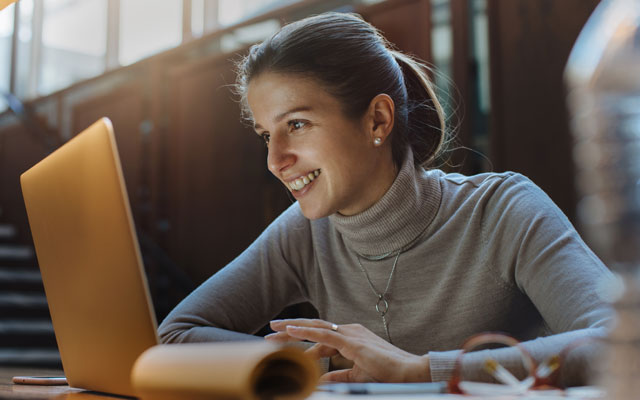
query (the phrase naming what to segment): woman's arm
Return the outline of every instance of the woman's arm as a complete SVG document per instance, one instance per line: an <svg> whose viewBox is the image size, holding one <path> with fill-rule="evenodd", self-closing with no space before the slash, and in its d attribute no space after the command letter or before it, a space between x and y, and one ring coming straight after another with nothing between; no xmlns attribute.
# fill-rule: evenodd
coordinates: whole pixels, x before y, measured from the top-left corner
<svg viewBox="0 0 640 400"><path fill-rule="evenodd" d="M303 239L309 231L308 223L300 213L298 206L294 204L271 224L250 247L228 265L211 277L180 303L165 319L159 326L159 335L163 343L244 340L258 339L253 334L265 325L285 307L306 300L306 288L300 275L304 257L309 257L311 251L305 244L311 241ZM289 235L290 231L295 231L297 235Z"/></svg>
<svg viewBox="0 0 640 400"><path fill-rule="evenodd" d="M486 205L483 232L485 244L490 251L486 264L502 283L526 294L543 318L550 335L522 343L538 363L578 340L589 338L605 337L612 315L606 303L598 294L601 288L613 279L612 274L583 241L567 218L543 191L522 175L515 174L504 181ZM514 349L505 349L465 356L463 370L466 376L477 379L487 376L482 367L483 361L489 355L521 376L526 374L518 351ZM596 340L571 352L568 362L563 368L560 383L566 385L585 384L586 361L597 357ZM432 377L436 380L445 380L450 378L458 351L429 352Z"/></svg>

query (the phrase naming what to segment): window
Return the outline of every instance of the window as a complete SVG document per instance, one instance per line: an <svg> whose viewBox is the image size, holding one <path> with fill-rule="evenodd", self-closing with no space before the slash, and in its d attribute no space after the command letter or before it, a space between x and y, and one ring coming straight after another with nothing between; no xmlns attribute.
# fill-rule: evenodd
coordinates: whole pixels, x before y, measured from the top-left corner
<svg viewBox="0 0 640 400"><path fill-rule="evenodd" d="M193 37L198 37L203 35L205 31L205 0L191 0L191 33ZM211 1L207 2L211 4Z"/></svg>
<svg viewBox="0 0 640 400"><path fill-rule="evenodd" d="M127 65L158 52L174 47L180 44L182 40L182 15L183 5L181 0L125 0L120 2L120 40L119 45L120 53L118 57L121 65Z"/></svg>
<svg viewBox="0 0 640 400"><path fill-rule="evenodd" d="M274 6L281 6L287 3L292 3L292 1L280 0L219 0L219 23L224 26L233 24L238 21L254 15L259 14Z"/></svg>
<svg viewBox="0 0 640 400"><path fill-rule="evenodd" d="M65 87L77 81L95 76L103 72L105 68L104 61L106 49L106 41L107 5L106 0L47 0L44 4L42 27L42 43L40 68L37 89L38 94L47 94Z"/></svg>
<svg viewBox="0 0 640 400"><path fill-rule="evenodd" d="M0 60L11 60L11 43L13 32L13 25L14 5L10 5L0 13ZM9 92L10 86L9 82L10 78L10 62L2 62L0 65L0 93L5 93ZM4 96L0 96L0 112L4 111L7 107L7 106Z"/></svg>
<svg viewBox="0 0 640 400"><path fill-rule="evenodd" d="M8 92L12 86L16 97L26 100L49 94L77 82L103 73L106 69L131 64L156 53L179 45L185 41L200 37L222 26L226 26L299 0L58 0L21 0L0 11L0 91ZM280 26L277 20L254 27L250 27L222 38L221 49L262 39ZM17 33L13 76L14 82L10 85L12 63L11 56L14 29ZM6 109L4 98L0 95L0 113ZM16 6L19 14L18 19L14 21Z"/></svg>
<svg viewBox="0 0 640 400"><path fill-rule="evenodd" d="M431 0L432 12L432 25L433 23L431 42L432 40L433 63L438 72L434 77L439 97L447 115L451 115L455 106L451 101L453 93L455 90L451 85L453 50L452 46L453 42L453 34L451 26L451 21L450 0Z"/></svg>
<svg viewBox="0 0 640 400"><path fill-rule="evenodd" d="M18 20L13 23L17 25L16 58L14 76L14 94L23 99L33 97L35 97L35 73L36 69L31 62L32 55L31 46L33 35L32 29L33 27L34 0L21 0L13 5L19 8ZM12 61L8 58L7 63Z"/></svg>

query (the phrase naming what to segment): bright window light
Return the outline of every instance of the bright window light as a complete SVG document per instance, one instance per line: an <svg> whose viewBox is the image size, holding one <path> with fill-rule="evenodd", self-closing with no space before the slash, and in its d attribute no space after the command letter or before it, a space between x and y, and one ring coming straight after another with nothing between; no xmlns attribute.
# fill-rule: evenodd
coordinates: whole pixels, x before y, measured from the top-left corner
<svg viewBox="0 0 640 400"><path fill-rule="evenodd" d="M10 68L11 56L11 43L14 24L13 26L14 5L11 5L0 11L0 60L7 60L0 63L0 91L5 93L9 91ZM0 112L4 111L7 107L7 105L4 96L0 96Z"/></svg>
<svg viewBox="0 0 640 400"><path fill-rule="evenodd" d="M126 0L120 2L120 49L119 60L122 65L127 65L166 49L174 47L180 44L182 39L182 0Z"/></svg>
<svg viewBox="0 0 640 400"><path fill-rule="evenodd" d="M98 75L104 71L104 62L106 47L107 4L106 0L49 0L44 3L42 38L41 69L38 90L38 94L47 94L70 85L77 81Z"/></svg>

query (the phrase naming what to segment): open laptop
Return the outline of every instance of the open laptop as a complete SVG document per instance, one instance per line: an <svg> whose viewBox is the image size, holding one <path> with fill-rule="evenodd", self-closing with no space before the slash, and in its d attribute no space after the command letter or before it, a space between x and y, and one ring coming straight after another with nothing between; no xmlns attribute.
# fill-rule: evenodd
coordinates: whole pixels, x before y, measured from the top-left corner
<svg viewBox="0 0 640 400"><path fill-rule="evenodd" d="M65 374L70 385L78 388L129 396L134 395L130 380L130 371L137 357L148 348L158 343L155 318L144 271L111 123L106 117L98 121L21 175L21 185L46 295Z"/></svg>

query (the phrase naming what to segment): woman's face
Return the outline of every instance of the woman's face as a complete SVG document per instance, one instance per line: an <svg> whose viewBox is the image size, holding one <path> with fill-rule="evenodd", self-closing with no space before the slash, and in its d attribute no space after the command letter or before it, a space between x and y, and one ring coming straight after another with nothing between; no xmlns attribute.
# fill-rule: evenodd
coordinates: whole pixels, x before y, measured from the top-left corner
<svg viewBox="0 0 640 400"><path fill-rule="evenodd" d="M396 173L391 155L390 137L379 146L374 145L373 139L377 134L374 110L370 110L358 121L345 116L338 100L322 88L315 80L294 74L282 74L266 72L250 81L247 96L256 132L264 138L268 145L267 167L287 188L298 201L304 215L310 219L322 218L337 212L346 215L354 215L370 207L383 195L393 182Z"/></svg>

